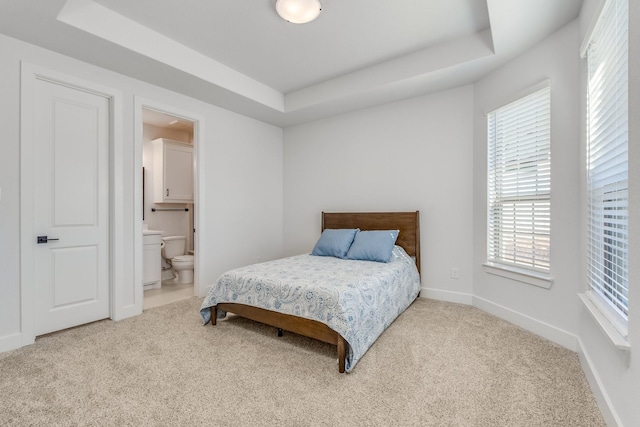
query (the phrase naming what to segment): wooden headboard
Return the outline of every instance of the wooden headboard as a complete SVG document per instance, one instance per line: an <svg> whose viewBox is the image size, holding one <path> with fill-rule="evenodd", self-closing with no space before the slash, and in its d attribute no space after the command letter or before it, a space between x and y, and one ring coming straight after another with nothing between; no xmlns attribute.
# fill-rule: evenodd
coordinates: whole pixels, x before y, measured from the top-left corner
<svg viewBox="0 0 640 427"><path fill-rule="evenodd" d="M327 229L358 228L361 230L400 230L396 244L404 248L408 255L415 257L418 272L420 272L420 234L419 211L413 212L366 212L340 213L322 212L322 230Z"/></svg>

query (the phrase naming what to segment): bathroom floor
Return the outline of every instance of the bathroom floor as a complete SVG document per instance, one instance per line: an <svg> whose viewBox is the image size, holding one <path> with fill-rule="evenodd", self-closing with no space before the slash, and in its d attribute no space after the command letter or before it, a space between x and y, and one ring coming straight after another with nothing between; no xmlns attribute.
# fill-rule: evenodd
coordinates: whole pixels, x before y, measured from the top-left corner
<svg viewBox="0 0 640 427"><path fill-rule="evenodd" d="M180 284L174 279L163 280L161 288L144 291L143 306L143 310L167 304L192 297L194 295L193 290L193 284Z"/></svg>

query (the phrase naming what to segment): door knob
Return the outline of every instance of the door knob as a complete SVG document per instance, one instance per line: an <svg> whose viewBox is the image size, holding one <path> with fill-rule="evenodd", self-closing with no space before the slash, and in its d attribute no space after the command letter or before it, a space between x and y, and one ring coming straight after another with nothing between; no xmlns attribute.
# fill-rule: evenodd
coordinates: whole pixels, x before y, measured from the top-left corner
<svg viewBox="0 0 640 427"><path fill-rule="evenodd" d="M50 241L57 241L60 239L56 238L48 238L48 236L44 235L46 236L37 236L37 243L40 244L47 243Z"/></svg>

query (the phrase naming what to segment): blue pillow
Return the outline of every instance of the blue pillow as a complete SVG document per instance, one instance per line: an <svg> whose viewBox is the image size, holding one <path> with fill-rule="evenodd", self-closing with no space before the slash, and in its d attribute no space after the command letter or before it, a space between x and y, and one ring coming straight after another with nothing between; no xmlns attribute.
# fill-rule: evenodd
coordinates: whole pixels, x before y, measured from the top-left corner
<svg viewBox="0 0 640 427"><path fill-rule="evenodd" d="M390 260L395 243L400 230L382 230L380 231L361 231L357 233L353 242L346 255L346 259L374 261L387 263Z"/></svg>
<svg viewBox="0 0 640 427"><path fill-rule="evenodd" d="M324 229L311 254L321 256L331 256L339 258L344 258L348 251L353 241L355 236L359 229Z"/></svg>

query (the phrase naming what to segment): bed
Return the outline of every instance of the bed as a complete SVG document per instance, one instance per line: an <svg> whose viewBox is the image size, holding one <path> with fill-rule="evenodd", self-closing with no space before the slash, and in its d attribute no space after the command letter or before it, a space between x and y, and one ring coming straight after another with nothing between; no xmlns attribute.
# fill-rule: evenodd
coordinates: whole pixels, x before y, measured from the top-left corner
<svg viewBox="0 0 640 427"><path fill-rule="evenodd" d="M389 263L342 259L329 256L300 255L234 269L221 275L204 300L200 312L205 325L210 321L215 326L218 320L231 313L275 327L280 335L285 330L325 342L337 346L338 372L350 372L358 361L387 327L413 302L420 292L420 240L419 212L398 212L322 213L322 233L326 230L358 229L363 231L386 230L399 230Z"/></svg>

